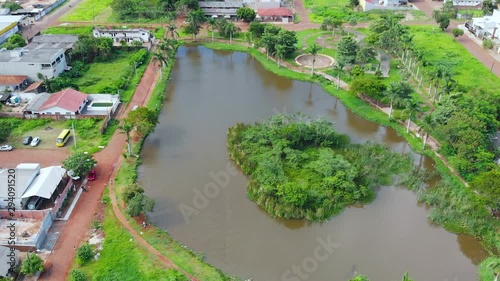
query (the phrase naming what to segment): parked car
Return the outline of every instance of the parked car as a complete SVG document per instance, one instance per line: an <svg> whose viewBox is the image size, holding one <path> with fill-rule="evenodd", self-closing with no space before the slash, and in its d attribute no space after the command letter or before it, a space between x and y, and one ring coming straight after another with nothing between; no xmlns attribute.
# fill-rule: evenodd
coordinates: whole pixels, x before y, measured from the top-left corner
<svg viewBox="0 0 500 281"><path fill-rule="evenodd" d="M31 146L34 147L35 147L40 143L40 139L39 137L35 137L31 142Z"/></svg>
<svg viewBox="0 0 500 281"><path fill-rule="evenodd" d="M91 170L88 175L88 179L89 181L93 181L95 180L97 175L96 176L96 172L95 170Z"/></svg>
<svg viewBox="0 0 500 281"><path fill-rule="evenodd" d="M0 147L0 151L11 151L13 149L12 146L8 145L3 145L1 146Z"/></svg>
<svg viewBox="0 0 500 281"><path fill-rule="evenodd" d="M26 136L23 141L23 145L27 145L31 143L32 139L32 136Z"/></svg>

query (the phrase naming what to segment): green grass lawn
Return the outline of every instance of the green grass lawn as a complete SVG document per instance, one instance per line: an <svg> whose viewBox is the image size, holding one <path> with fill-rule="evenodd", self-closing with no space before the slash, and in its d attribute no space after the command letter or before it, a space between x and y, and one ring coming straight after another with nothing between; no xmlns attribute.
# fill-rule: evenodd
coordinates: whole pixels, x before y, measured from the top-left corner
<svg viewBox="0 0 500 281"><path fill-rule="evenodd" d="M92 33L93 27L91 26L54 26L46 29L42 31L42 34L65 34L84 35L91 35Z"/></svg>
<svg viewBox="0 0 500 281"><path fill-rule="evenodd" d="M104 93L107 87L113 87L119 83L122 78L126 73L131 71L134 72L133 65L131 65L130 58L131 52L121 51L116 53L115 58L107 62L98 62L90 64L88 72L87 70L82 77L76 79L75 82L79 87L80 91L91 94L98 93ZM127 89L120 93L121 100L127 102L130 100L141 77L150 59L146 59L144 64L137 66L137 75L133 72L131 79L131 83Z"/></svg>
<svg viewBox="0 0 500 281"><path fill-rule="evenodd" d="M100 20L102 20L102 15L101 17L100 12L108 8L112 2L112 0L84 0L79 3L71 13L61 18L60 21L64 21L68 22L75 21L73 22L90 21L94 21L94 17L97 20L98 15ZM108 10L107 13L110 14Z"/></svg>
<svg viewBox="0 0 500 281"><path fill-rule="evenodd" d="M410 26L411 33L415 35L414 40L416 49L423 50L425 60L435 65L442 65L451 70L454 75L454 79L462 86L468 89L483 89L489 91L497 91L500 87L500 79L495 75L485 66L473 56L459 43L454 41L452 37L435 27L429 26Z"/></svg>

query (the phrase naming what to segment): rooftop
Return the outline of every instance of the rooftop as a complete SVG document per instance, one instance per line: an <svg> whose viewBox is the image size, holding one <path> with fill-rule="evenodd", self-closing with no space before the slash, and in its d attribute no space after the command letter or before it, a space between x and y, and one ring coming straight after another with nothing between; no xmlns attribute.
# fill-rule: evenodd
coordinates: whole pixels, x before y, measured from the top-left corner
<svg viewBox="0 0 500 281"><path fill-rule="evenodd" d="M33 83L24 90L25 93L28 92L36 90L39 86L41 86L43 82L41 81L37 82L35 82Z"/></svg>
<svg viewBox="0 0 500 281"><path fill-rule="evenodd" d="M113 29L99 28L95 28L94 31L101 32L120 32L133 33L144 32L148 32L149 34L149 30L143 29Z"/></svg>
<svg viewBox="0 0 500 281"><path fill-rule="evenodd" d="M64 49L44 48L36 49L36 51L25 50L17 48L13 50L6 50L0 51L0 62L23 62L46 63L51 63L54 57L58 56L60 52L64 52Z"/></svg>
<svg viewBox="0 0 500 281"><path fill-rule="evenodd" d="M13 15L1 15L0 18L0 23L7 23L18 22L22 20L25 16L23 15L17 15L19 16Z"/></svg>
<svg viewBox="0 0 500 281"><path fill-rule="evenodd" d="M289 17L293 17L293 14L291 10L290 9L281 7L281 8L258 9L258 15L262 17L265 16L272 16Z"/></svg>
<svg viewBox="0 0 500 281"><path fill-rule="evenodd" d="M0 75L0 85L6 85L4 86L14 85L18 85L25 81L28 77L23 75Z"/></svg>
<svg viewBox="0 0 500 281"><path fill-rule="evenodd" d="M78 36L76 35L53 34L43 34L45 35L40 35L33 37L31 43L74 43L78 41Z"/></svg>
<svg viewBox="0 0 500 281"><path fill-rule="evenodd" d="M56 106L72 112L76 112L80 107L82 103L86 100L87 94L80 92L70 88L68 88L61 91L51 94L50 96L46 101L40 108L39 110L44 110Z"/></svg>
<svg viewBox="0 0 500 281"><path fill-rule="evenodd" d="M24 111L38 111L41 106L49 99L50 95L51 94L45 93L44 93L36 95L33 99L31 99L25 108Z"/></svg>

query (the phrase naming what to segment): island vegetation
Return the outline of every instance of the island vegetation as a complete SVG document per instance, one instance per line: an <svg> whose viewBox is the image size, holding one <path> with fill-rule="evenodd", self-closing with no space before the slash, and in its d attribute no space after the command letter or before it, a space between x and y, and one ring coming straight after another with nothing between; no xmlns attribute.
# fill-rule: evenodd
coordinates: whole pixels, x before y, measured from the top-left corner
<svg viewBox="0 0 500 281"><path fill-rule="evenodd" d="M286 219L306 219L312 221L322 221L341 211L347 206L357 203L365 203L374 198L376 187L391 184L398 174L398 183L410 183L409 175L413 173L412 164L408 156L392 152L380 144L371 143L361 144L350 144L349 137L335 131L332 123L323 118L314 119L297 113L296 115L277 115L266 121L261 121L253 125L238 123L228 130L228 144L230 156L245 173L251 177L248 186L248 196L273 216ZM411 182L417 186L418 181Z"/></svg>

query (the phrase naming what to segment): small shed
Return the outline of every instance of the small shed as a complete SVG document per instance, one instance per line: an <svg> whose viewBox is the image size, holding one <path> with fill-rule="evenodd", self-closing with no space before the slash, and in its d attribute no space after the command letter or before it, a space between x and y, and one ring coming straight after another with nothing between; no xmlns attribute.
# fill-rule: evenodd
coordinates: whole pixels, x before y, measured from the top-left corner
<svg viewBox="0 0 500 281"><path fill-rule="evenodd" d="M28 83L28 76L20 75L0 75L0 91L17 91L23 89Z"/></svg>

